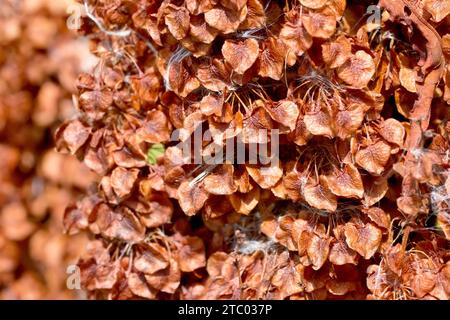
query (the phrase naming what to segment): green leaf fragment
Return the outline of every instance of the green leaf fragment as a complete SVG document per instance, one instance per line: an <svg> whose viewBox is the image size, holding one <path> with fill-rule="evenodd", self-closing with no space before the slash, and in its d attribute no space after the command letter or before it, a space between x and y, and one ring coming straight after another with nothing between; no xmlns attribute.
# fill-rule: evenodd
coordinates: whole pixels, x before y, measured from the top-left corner
<svg viewBox="0 0 450 320"><path fill-rule="evenodd" d="M156 164L157 158L162 155L163 155L165 151L165 147L163 144L159 143L154 143L149 149L147 153L147 162L150 164Z"/></svg>

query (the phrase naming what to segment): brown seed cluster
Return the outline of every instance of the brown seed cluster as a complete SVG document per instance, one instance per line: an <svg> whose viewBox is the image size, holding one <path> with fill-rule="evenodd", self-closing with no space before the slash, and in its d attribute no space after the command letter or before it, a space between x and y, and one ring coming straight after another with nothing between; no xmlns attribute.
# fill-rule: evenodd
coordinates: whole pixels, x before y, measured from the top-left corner
<svg viewBox="0 0 450 320"><path fill-rule="evenodd" d="M74 83L83 66L89 66L89 59L95 59L89 52L88 47L67 31L64 16L68 1L8 1L0 1L0 235L0 299L68 299L77 297L77 292L68 290L66 286L66 268L71 264L75 264L88 239L85 235L70 237L63 235L61 223L67 204L76 200L93 180L94 175L76 159L54 152L52 133L63 120L73 116L72 95L76 90Z"/></svg>
<svg viewBox="0 0 450 320"><path fill-rule="evenodd" d="M408 1L380 0L378 15L370 16L372 1L318 0L167 0L163 1L87 0L81 2L88 11L79 33L90 37L92 51L101 59L94 71L78 76L77 118L64 123L56 133L57 149L74 154L101 177L98 188L65 212L64 225L69 235L87 230L92 236L87 254L79 261L83 286L93 298L126 299L367 299L448 299L450 294L450 180L449 145L450 59L449 6L445 0ZM187 142L198 130L211 132L212 138L201 142L203 156L208 154L211 140L224 149L228 141L240 140L248 151L253 145L268 143L274 130L280 132L278 165L226 162L217 165L197 164L184 157L178 141ZM267 133L263 136L249 134L254 130ZM179 141L170 138L177 131Z"/></svg>

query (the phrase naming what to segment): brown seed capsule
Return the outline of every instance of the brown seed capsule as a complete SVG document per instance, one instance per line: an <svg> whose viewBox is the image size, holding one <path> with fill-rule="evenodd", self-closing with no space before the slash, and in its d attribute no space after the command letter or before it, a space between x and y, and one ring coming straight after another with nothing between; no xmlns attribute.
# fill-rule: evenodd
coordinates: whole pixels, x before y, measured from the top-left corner
<svg viewBox="0 0 450 320"><path fill-rule="evenodd" d="M234 42L227 40L222 47L222 53L225 59L231 66L235 72L242 74L246 71L253 65L257 58L259 53L259 47L258 42L254 39L247 39L243 41Z"/></svg>

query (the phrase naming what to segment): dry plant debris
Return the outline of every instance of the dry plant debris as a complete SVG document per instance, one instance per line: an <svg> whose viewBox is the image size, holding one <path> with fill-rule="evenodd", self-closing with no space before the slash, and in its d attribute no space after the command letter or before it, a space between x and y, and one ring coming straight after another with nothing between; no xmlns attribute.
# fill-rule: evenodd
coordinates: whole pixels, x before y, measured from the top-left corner
<svg viewBox="0 0 450 320"><path fill-rule="evenodd" d="M75 156L99 176L97 188L89 189L80 200L66 208L63 219L65 232L70 235L89 234L88 248L78 262L83 287L92 299L450 299L450 107L450 6L447 0L348 0L78 0L88 14L83 17L79 36L89 38L91 51L100 61L92 71L81 73L76 82L76 116L60 125L55 134L57 151ZM279 160L276 164L237 162L237 154L226 155L220 164L200 163L184 155L181 144L206 156L214 154L213 145L224 151L229 142L239 142L250 155L254 146L271 143L274 131L279 133ZM35 220L28 221L26 207L15 201L2 209L1 218L18 229L0 233L10 247L36 229ZM50 102L61 94L58 87L41 79L37 107L52 109ZM14 167L23 151L5 151L7 165ZM48 111L31 118L39 123L50 123ZM29 62L26 75L42 74L33 70L44 64ZM190 145L197 133L208 133L198 145ZM18 96L25 111L29 105L26 92ZM47 47L40 36L35 46ZM45 21L46 34L53 30Z"/></svg>

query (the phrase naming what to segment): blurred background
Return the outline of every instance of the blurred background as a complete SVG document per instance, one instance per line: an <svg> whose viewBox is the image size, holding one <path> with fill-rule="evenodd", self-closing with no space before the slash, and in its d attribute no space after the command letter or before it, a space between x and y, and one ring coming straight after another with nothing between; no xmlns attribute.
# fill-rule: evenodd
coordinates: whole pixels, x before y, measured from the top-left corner
<svg viewBox="0 0 450 320"><path fill-rule="evenodd" d="M80 290L69 290L66 285L67 268L74 263L85 247L86 239L84 235L67 237L63 234L62 219L65 207L76 200L96 177L72 156L58 154L54 149L53 134L59 123L75 116L72 96L75 91L75 81L80 72L90 70L97 61L89 52L87 39L77 36L70 24L69 17L77 14L78 5L73 0L0 0L0 299L84 299Z"/></svg>

